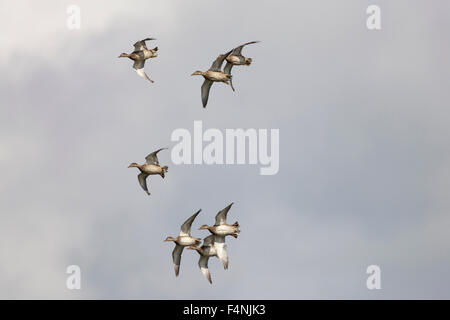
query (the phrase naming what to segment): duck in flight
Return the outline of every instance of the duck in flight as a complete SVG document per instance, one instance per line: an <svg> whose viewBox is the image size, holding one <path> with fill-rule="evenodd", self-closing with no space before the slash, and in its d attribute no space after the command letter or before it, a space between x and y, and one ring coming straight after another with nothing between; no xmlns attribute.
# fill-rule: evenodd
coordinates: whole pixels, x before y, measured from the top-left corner
<svg viewBox="0 0 450 320"><path fill-rule="evenodd" d="M201 239L193 237L190 234L191 226L193 222L197 216L201 211L200 209L182 224L181 229L179 234L176 238L168 237L163 241L167 242L171 241L175 242L175 247L172 253L172 257L174 266L175 274L177 277L179 275L179 271L181 258L182 253L185 246L194 247L198 246L201 242Z"/></svg>
<svg viewBox="0 0 450 320"><path fill-rule="evenodd" d="M258 41L253 41L246 43L237 47L232 50L230 54L225 58L227 62L224 69L224 73L232 75L231 74L231 70L233 66L243 65L248 66L252 63L252 59L247 57L244 57L241 52L242 52L243 47L250 44L254 44L260 42ZM230 84L232 87L232 81L230 78Z"/></svg>
<svg viewBox="0 0 450 320"><path fill-rule="evenodd" d="M127 167L130 168L135 167L139 169L141 173L138 176L138 180L141 186L146 193L150 196L150 192L148 191L147 184L146 180L149 175L160 175L163 179L165 176L165 174L168 170L168 166L160 166L157 155L158 152L168 148L162 148L153 152L146 157L146 163L141 165L133 162Z"/></svg>
<svg viewBox="0 0 450 320"><path fill-rule="evenodd" d="M223 265L224 269L228 269L228 256L226 248L225 239L226 236L230 235L237 238L240 231L238 222L233 223L235 224L230 225L226 223L227 214L233 204L232 202L230 205L218 212L215 218L215 222L214 226L202 225L199 230L209 230L214 236L214 246L218 257Z"/></svg>
<svg viewBox="0 0 450 320"><path fill-rule="evenodd" d="M125 53L120 54L119 58L126 57L134 61L133 68L139 76L153 83L154 81L150 79L144 70L145 61L148 59L157 57L158 46L152 49L148 49L145 42L152 40L157 40L154 38L148 38L138 41L134 44L134 48L135 48L133 52L129 54Z"/></svg>
<svg viewBox="0 0 450 320"><path fill-rule="evenodd" d="M204 72L200 71L195 71L191 76L197 75L201 75L205 79L201 88L201 95L203 107L205 108L207 104L209 96L210 88L214 82L222 82L230 86L234 90L231 84L231 75L226 73L222 71L222 66L223 62L226 58L232 51L227 52L227 53L219 55L208 70Z"/></svg>
<svg viewBox="0 0 450 320"><path fill-rule="evenodd" d="M196 250L199 253L200 257L198 263L198 265L202 273L208 281L212 284L211 276L208 265L209 258L212 257L216 256L217 257L216 247L214 245L214 235L210 235L203 240L203 243L201 247L196 247L192 246L186 249L192 250Z"/></svg>

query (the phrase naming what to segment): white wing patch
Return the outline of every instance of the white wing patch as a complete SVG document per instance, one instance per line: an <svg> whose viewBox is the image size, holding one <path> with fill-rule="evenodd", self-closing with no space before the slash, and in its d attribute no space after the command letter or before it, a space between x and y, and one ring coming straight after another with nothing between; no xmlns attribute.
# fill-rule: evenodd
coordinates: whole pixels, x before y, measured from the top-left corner
<svg viewBox="0 0 450 320"><path fill-rule="evenodd" d="M153 83L154 81L150 79L147 75L144 70L144 68L140 68L142 69L134 69L139 76Z"/></svg>
<svg viewBox="0 0 450 320"><path fill-rule="evenodd" d="M202 267L200 268L202 273L207 280L211 283L212 283L211 276L210 272L208 268L207 268Z"/></svg>
<svg viewBox="0 0 450 320"><path fill-rule="evenodd" d="M216 242L215 241L214 246L216 250L217 256L222 263L224 268L224 269L228 269L228 260L227 247L225 243L220 243Z"/></svg>

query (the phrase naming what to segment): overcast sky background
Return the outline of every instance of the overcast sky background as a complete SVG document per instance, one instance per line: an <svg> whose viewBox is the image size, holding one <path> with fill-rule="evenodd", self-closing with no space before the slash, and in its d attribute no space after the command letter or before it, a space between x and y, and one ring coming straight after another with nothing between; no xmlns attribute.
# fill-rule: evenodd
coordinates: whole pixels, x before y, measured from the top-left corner
<svg viewBox="0 0 450 320"><path fill-rule="evenodd" d="M31 1L10 2L0 1L0 35L3 49L0 53L0 198L0 298L78 299L83 298L193 299L450 298L450 200L449 51L450 5L449 1L216 1L141 1L114 3L110 1ZM169 150L159 153L160 163L170 166L166 178L149 178L150 197L138 186L136 169L126 169L131 162L143 162L146 155L159 147L173 147L169 137L175 128L193 129L193 120L202 120L204 128L280 128L280 172L274 176L259 176L259 166L249 165L172 165ZM224 271L217 259L209 261L214 285L207 283L197 266L198 254L188 251L183 253L180 276L175 278L171 260L172 244L161 242L167 236L177 236L181 223L201 207L202 211L193 224L193 235L202 237L208 234L197 227L212 222L216 213L232 201L229 222L240 221L241 237L228 239L230 270ZM200 90L202 79L189 76L194 70L206 70L218 54L253 39L263 42L246 47L242 53L254 59L251 67L233 67L235 93L223 84L213 85L207 109L201 107ZM158 38L159 57L146 64L146 71L155 82L151 84L136 76L130 60L116 58L123 52L131 52L133 42L149 36ZM366 27L366 7L372 3L382 7L382 31L369 31ZM366 289L366 268L373 263L382 267L381 291ZM71 291L66 288L66 268L73 263L82 269L82 289ZM72 3L81 7L81 30L68 30L66 8Z"/></svg>

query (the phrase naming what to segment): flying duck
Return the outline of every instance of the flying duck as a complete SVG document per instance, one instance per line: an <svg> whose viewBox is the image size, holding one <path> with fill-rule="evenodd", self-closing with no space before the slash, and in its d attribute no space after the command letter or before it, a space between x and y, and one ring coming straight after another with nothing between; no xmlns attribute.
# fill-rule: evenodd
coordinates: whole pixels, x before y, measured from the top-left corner
<svg viewBox="0 0 450 320"><path fill-rule="evenodd" d="M226 224L226 220L227 214L233 204L232 203L218 213L215 218L215 226L201 225L200 230L208 229L214 236L214 247L215 245L217 255L224 267L224 269L228 269L228 255L226 249L225 238L228 234L236 238L237 238L240 231L238 221L231 225Z"/></svg>
<svg viewBox="0 0 450 320"><path fill-rule="evenodd" d="M211 275L208 266L208 262L209 258L215 256L217 257L217 254L216 249L214 245L214 235L211 235L205 238L204 238L202 246L200 247L201 248L192 246L186 249L192 250L196 250L199 253L200 257L198 263L198 265L202 273L208 281L212 284Z"/></svg>
<svg viewBox="0 0 450 320"><path fill-rule="evenodd" d="M142 172L138 176L138 180L141 186L146 193L150 196L150 192L148 191L147 184L146 180L149 175L160 175L163 179L165 176L165 174L168 170L168 166L160 166L157 156L158 152L168 148L162 148L153 152L146 157L146 163L141 165L135 163L131 163L128 168L136 167Z"/></svg>
<svg viewBox="0 0 450 320"><path fill-rule="evenodd" d="M138 41L134 45L134 51L130 54L124 53L120 54L119 58L126 57L134 61L133 68L139 76L153 83L154 81L149 78L145 72L144 69L145 60L157 57L158 46L152 49L148 49L145 42L151 40L157 40L154 38L148 38Z"/></svg>
<svg viewBox="0 0 450 320"><path fill-rule="evenodd" d="M252 63L252 59L250 58L244 57L241 53L242 50L244 46L251 44L257 43L260 41L252 41L239 46L233 49L230 54L225 58L227 62L224 69L224 73L232 75L231 74L231 70L234 65L244 65L248 66ZM232 87L232 81L230 78L230 84Z"/></svg>
<svg viewBox="0 0 450 320"><path fill-rule="evenodd" d="M200 209L182 224L180 233L176 238L168 237L163 241L167 242L171 241L175 242L175 247L172 253L172 257L174 266L175 274L177 277L179 275L179 271L181 258L181 255L185 246L193 247L197 246L201 243L201 239L193 237L190 234L191 227L192 223L201 211Z"/></svg>
<svg viewBox="0 0 450 320"><path fill-rule="evenodd" d="M208 102L209 92L213 82L222 82L228 84L234 90L230 82L232 76L222 71L222 66L223 62L227 56L232 52L230 51L226 53L219 55L208 70L205 72L200 71L196 71L190 76L199 75L204 77L205 79L201 88L201 94L203 107L205 108Z"/></svg>

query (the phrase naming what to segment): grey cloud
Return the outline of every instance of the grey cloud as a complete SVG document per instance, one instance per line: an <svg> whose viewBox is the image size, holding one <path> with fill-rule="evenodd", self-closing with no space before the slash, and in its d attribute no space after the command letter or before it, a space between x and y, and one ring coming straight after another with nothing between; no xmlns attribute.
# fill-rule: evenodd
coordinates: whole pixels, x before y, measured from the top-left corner
<svg viewBox="0 0 450 320"><path fill-rule="evenodd" d="M450 240L447 232L449 203L446 192L449 183L448 68L449 45L441 40L449 23L445 14L448 4L442 0L427 4L416 1L381 2L383 30L370 33L365 27L365 4L360 2L290 2L246 1L238 11L224 3L206 1L161 3L141 1L140 11L128 10L121 12L119 5L81 3L85 23L79 33L53 29L64 16L48 2L45 7L50 21L48 29L26 21L32 39L34 32L49 49L36 43L10 42L12 55L1 60L0 163L2 170L0 214L0 289L0 298L225 298L449 298L448 253ZM280 172L274 176L260 176L258 166L176 166L170 163L170 151L160 152L160 162L170 166L166 179L150 178L149 185L152 195L148 198L138 186L136 170L126 169L130 162L141 162L148 153L160 147L171 147L170 134L175 128L192 128L194 120L202 120L205 128L280 128ZM231 202L236 202L228 216L242 225L241 237L229 240L230 270L224 272L217 260L211 263L214 286L207 284L197 267L197 254L184 252L179 279L174 277L170 255L173 246L162 242L165 236L176 234L183 220L199 208L203 209L192 228L211 222L216 212ZM201 107L200 92L201 81L188 76L195 70L208 68L218 54L250 39L263 41L244 50L254 61L250 68L235 68L235 94L227 86L214 85L206 111ZM155 83L150 85L134 74L130 63L116 58L121 52L131 50L133 41L148 35L157 37L161 55L145 66ZM65 288L65 268L71 263L82 266L82 291L72 293ZM375 292L365 289L366 269L369 264L379 264L382 270L382 291ZM91 23L98 11L99 21Z"/></svg>

